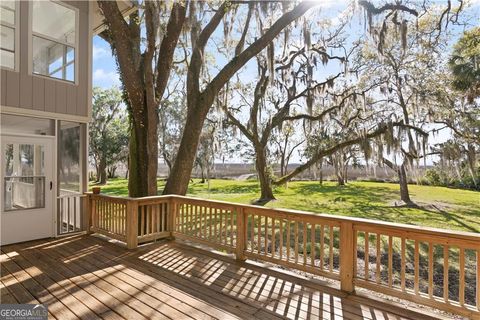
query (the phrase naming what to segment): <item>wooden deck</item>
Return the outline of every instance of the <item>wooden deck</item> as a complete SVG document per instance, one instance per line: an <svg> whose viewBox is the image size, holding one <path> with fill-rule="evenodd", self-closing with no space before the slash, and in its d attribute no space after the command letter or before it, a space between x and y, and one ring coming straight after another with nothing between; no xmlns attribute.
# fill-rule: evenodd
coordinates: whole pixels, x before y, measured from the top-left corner
<svg viewBox="0 0 480 320"><path fill-rule="evenodd" d="M345 294L338 290L289 274L268 269L255 264L238 262L229 257L191 247L176 241L164 241L141 247L135 250L128 250L93 236L72 236L59 239L36 241L1 247L1 303L43 303L48 305L51 318L62 319L80 318L85 319L212 319L276 319L280 318L299 319L428 319L427 316L372 300Z"/></svg>

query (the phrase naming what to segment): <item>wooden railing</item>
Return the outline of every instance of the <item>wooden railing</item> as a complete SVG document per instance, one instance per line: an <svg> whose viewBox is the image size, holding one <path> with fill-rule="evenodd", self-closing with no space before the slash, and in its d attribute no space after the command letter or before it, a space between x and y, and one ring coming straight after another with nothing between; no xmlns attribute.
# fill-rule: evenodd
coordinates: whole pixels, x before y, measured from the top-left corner
<svg viewBox="0 0 480 320"><path fill-rule="evenodd" d="M143 243L171 236L169 224L171 225L171 215L169 215L171 203L170 198L161 198L153 197L151 198L142 198L136 201L138 208L138 235L138 243ZM135 211L135 206L131 209Z"/></svg>
<svg viewBox="0 0 480 320"><path fill-rule="evenodd" d="M480 318L480 234L458 232L369 221L358 221L353 224L353 238L356 242L354 258L355 277L354 282L356 286L365 288L455 313L466 311L463 315Z"/></svg>
<svg viewBox="0 0 480 320"><path fill-rule="evenodd" d="M117 197L92 194L90 192L89 196L90 220L90 231L101 234L126 243L129 248L135 248L141 243L152 241L171 236L171 223L172 215L169 214L172 200L168 197L151 197L139 198Z"/></svg>
<svg viewBox="0 0 480 320"><path fill-rule="evenodd" d="M57 197L57 234L61 235L78 232L82 231L84 226L83 219L83 215L81 214L84 201L85 195L80 193L62 189L60 192L60 196Z"/></svg>
<svg viewBox="0 0 480 320"><path fill-rule="evenodd" d="M128 209L132 203L132 199L126 198L89 194L90 217L91 231L107 236L120 241L127 242L127 230L132 226L128 224L127 217L129 214Z"/></svg>
<svg viewBox="0 0 480 320"><path fill-rule="evenodd" d="M89 202L92 231L126 242L128 248L135 248L140 243L168 237L183 239L207 245L211 247L236 254L237 259L244 260L248 258L266 261L339 281L341 290L352 293L357 287L408 300L472 318L480 318L480 234L452 231L330 215L322 215L283 209L275 209L179 196L164 196L140 198L123 198L89 194Z"/></svg>

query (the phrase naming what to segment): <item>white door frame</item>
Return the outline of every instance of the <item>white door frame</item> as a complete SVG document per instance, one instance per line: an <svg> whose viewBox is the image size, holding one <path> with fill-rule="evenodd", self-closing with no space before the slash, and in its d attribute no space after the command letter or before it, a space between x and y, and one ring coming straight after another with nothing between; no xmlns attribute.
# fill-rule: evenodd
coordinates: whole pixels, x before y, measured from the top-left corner
<svg viewBox="0 0 480 320"><path fill-rule="evenodd" d="M46 181L45 192L45 203L47 207L47 199L50 203L51 213L51 220L49 236L52 237L56 237L56 218L57 206L56 201L57 179L57 157L56 136L48 136L28 134L7 133L3 132L0 135L2 148L0 161L1 165L0 169L1 169L0 175L3 179L5 169L4 164L4 151L3 147L6 141L11 142L17 142L27 144L41 143L45 144L45 166L49 165L51 168L51 173L52 189L49 188L49 181ZM2 219L4 214L15 214L15 211L4 213L3 204L5 199L4 188L4 180L0 181L0 197L2 205L0 209L0 219ZM38 208L40 209L27 209L28 211L33 210L48 210L48 208Z"/></svg>

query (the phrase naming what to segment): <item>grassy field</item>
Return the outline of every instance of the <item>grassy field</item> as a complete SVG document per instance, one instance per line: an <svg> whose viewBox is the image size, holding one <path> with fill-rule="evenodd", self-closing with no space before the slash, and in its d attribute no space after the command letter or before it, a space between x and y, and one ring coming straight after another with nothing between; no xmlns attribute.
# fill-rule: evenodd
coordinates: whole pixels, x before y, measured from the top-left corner
<svg viewBox="0 0 480 320"><path fill-rule="evenodd" d="M399 184L368 182L352 182L343 187L339 187L333 182L325 182L322 186L317 182L298 181L289 183L287 187L276 187L275 192L277 200L267 203L267 207L287 208L306 211L357 217L411 224L475 232L480 232L480 193L473 191L427 186L409 185L411 198L418 204L418 208L407 208L396 205L399 201ZM188 195L201 198L222 200L241 203L250 203L259 197L259 187L257 181L213 180L209 183L201 184L197 179L189 185ZM102 189L102 193L123 196L127 195L127 181L123 179L112 179ZM159 190L163 188L164 181L159 181Z"/></svg>

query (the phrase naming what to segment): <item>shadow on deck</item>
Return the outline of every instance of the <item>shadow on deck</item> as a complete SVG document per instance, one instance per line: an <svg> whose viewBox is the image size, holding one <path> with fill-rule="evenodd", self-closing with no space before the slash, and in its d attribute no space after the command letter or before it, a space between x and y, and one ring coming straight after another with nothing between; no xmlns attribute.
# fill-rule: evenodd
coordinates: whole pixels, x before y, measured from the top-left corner
<svg viewBox="0 0 480 320"><path fill-rule="evenodd" d="M59 239L35 241L2 247L1 264L1 303L43 303L48 305L50 316L57 319L94 319L98 318L111 319L231 319L235 318L250 319L276 319L280 318L303 319L428 319L428 317L371 299L360 298L300 277L262 267L253 263L240 263L231 258L194 248L181 243L164 241L141 247L135 250L128 250L93 236L73 236Z"/></svg>

